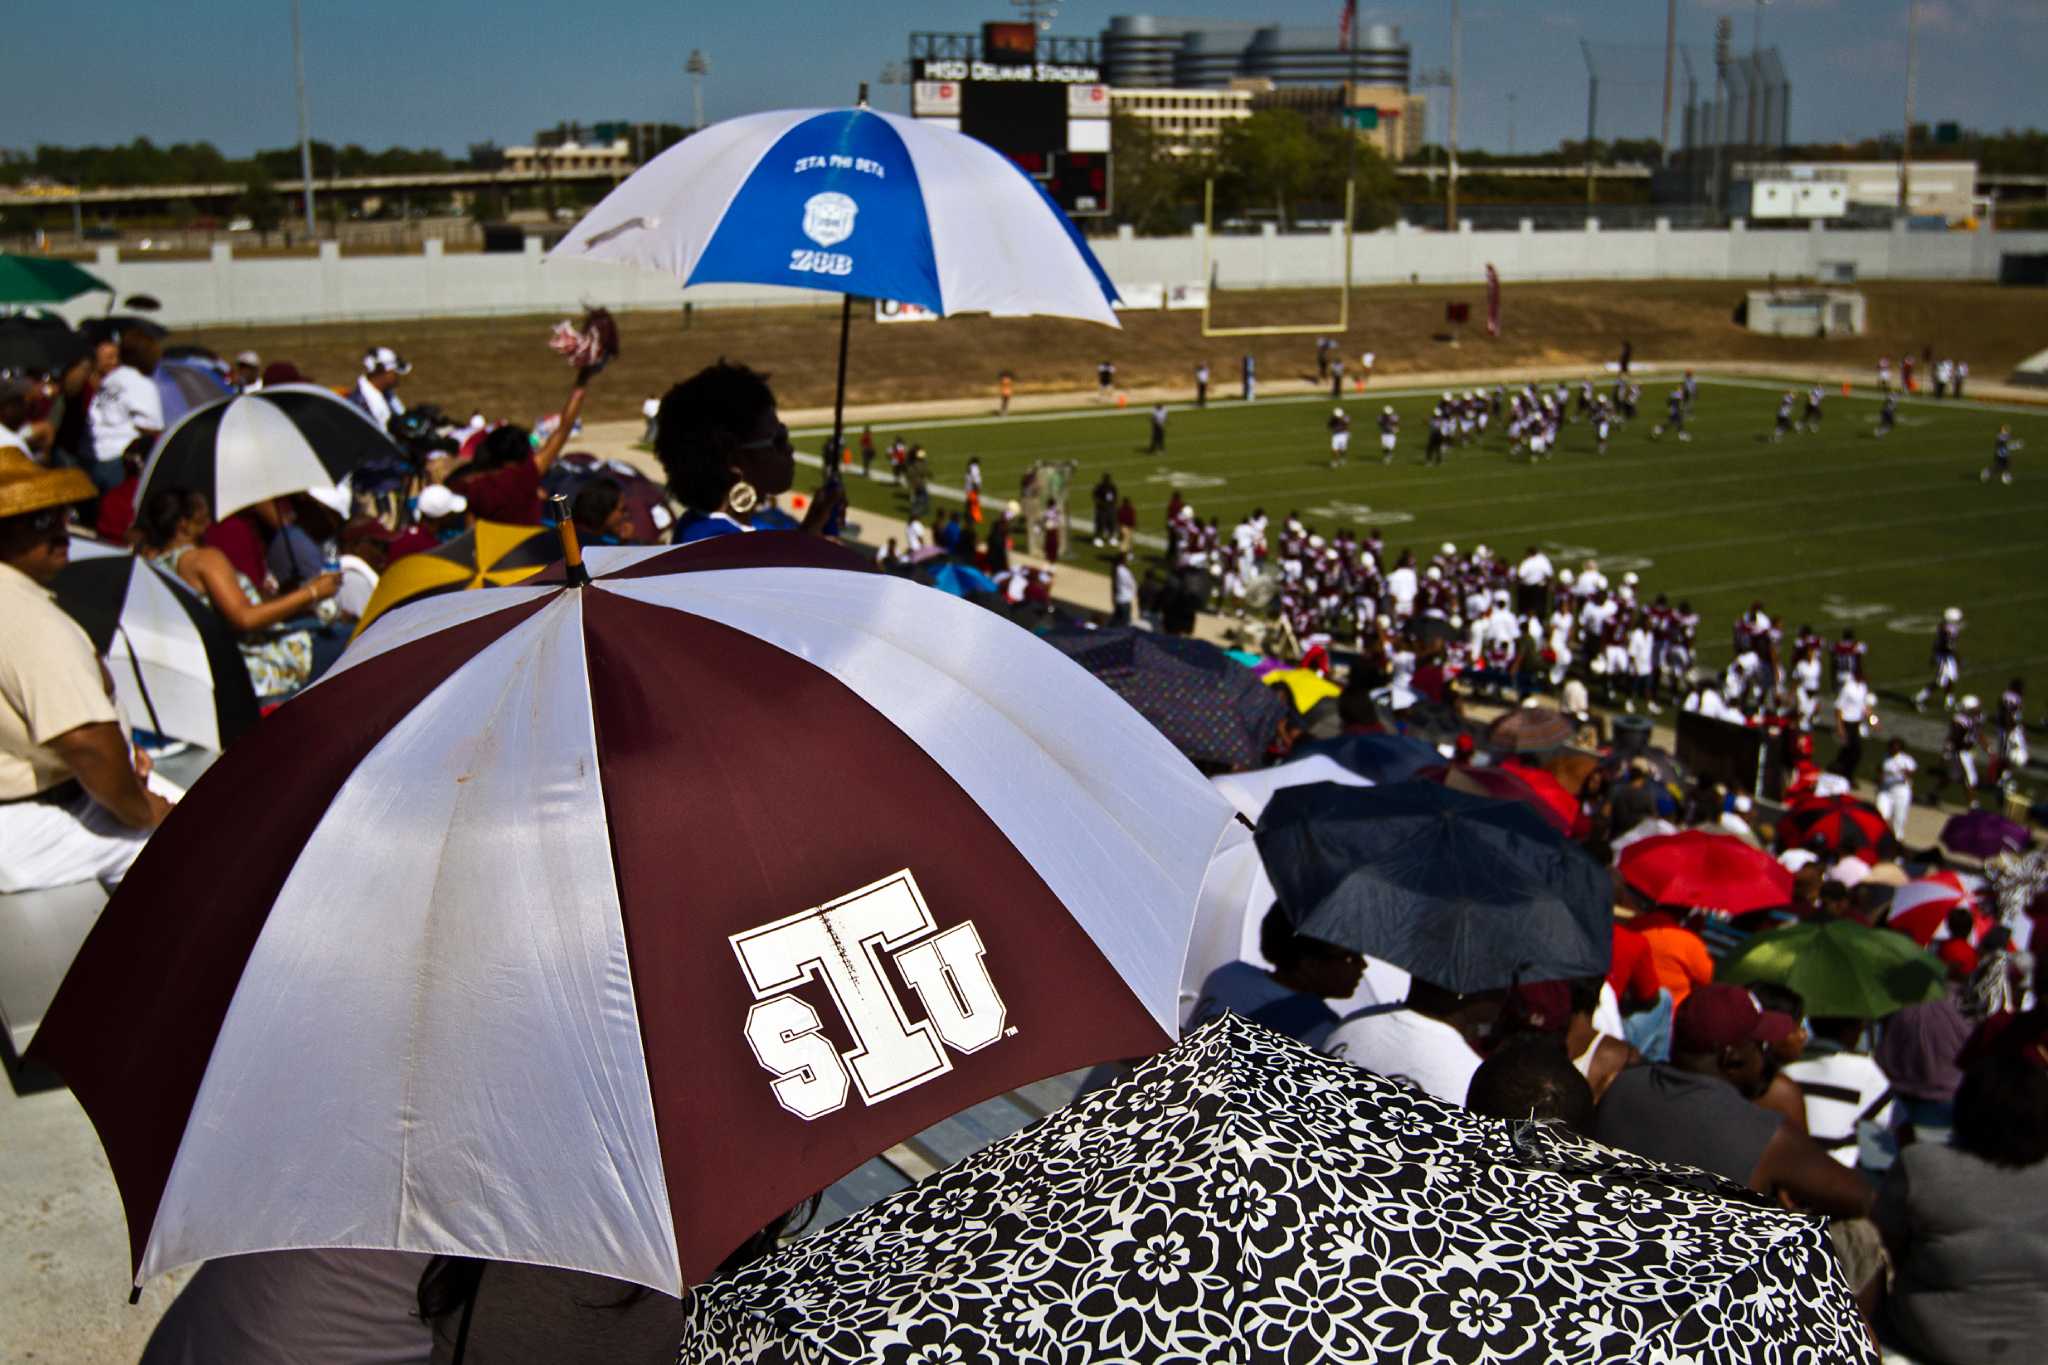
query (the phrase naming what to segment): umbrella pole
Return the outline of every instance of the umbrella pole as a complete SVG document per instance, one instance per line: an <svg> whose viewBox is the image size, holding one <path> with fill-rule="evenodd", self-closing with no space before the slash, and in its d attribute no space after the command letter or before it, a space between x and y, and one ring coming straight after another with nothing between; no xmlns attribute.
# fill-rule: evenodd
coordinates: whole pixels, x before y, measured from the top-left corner
<svg viewBox="0 0 2048 1365"><path fill-rule="evenodd" d="M844 425L843 415L845 403L850 324L854 296L845 293L842 297L841 331L838 351L832 438L827 453L828 466L826 473L828 478L837 475Z"/></svg>
<svg viewBox="0 0 2048 1365"><path fill-rule="evenodd" d="M115 630L127 647L130 666L145 708L149 715L152 732L160 736L165 735L156 713L131 639L123 626L117 622Z"/></svg>
<svg viewBox="0 0 2048 1365"><path fill-rule="evenodd" d="M570 503L566 496L558 493L549 498L551 509L556 517L564 555L566 582L571 587L585 586L591 581L589 573L583 562L579 539L571 514Z"/></svg>

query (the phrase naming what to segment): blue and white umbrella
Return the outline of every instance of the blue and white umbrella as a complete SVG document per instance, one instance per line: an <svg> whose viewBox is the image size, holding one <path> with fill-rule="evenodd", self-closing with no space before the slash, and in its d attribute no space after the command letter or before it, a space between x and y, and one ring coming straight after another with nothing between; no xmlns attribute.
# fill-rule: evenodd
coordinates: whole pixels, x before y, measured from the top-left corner
<svg viewBox="0 0 2048 1365"><path fill-rule="evenodd" d="M966 312L1073 317L1115 326L1115 288L1072 224L1039 186L1012 161L982 142L935 124L860 108L770 111L718 123L686 138L638 170L591 210L549 254L549 261L594 260L635 264L672 273L686 285L717 282L778 285L914 303L941 314Z"/></svg>

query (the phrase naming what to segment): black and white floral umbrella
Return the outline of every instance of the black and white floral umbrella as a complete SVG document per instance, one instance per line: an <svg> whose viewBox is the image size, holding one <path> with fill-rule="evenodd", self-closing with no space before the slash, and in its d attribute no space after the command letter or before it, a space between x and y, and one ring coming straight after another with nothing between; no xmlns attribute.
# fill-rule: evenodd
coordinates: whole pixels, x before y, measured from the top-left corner
<svg viewBox="0 0 2048 1365"><path fill-rule="evenodd" d="M1787 1213L1704 1172L1643 1162L1543 1126L1490 1120L1320 1055L1228 1014L1134 1073L937 1175L692 1295L681 1362L882 1362L891 1365L1125 1361L1328 1362L1874 1361L1820 1220Z"/></svg>

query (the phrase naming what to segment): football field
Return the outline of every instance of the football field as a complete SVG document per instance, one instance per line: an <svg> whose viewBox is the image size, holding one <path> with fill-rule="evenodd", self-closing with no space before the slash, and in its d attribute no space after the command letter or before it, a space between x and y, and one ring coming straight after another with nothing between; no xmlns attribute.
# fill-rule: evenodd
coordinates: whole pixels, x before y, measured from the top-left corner
<svg viewBox="0 0 2048 1365"><path fill-rule="evenodd" d="M1781 384L1758 380L1702 380L1686 442L1651 438L1673 380L1644 372L1638 420L1619 426L1602 456L1586 421L1565 426L1553 457L1537 465L1510 455L1500 426L1432 468L1421 460L1428 413L1440 392L1390 388L1348 393L1342 403L1354 423L1350 464L1329 468L1329 397L1237 400L1171 404L1166 453L1146 454L1150 423L1144 406L940 421L899 430L907 442L925 445L941 516L970 456L981 458L987 501L1000 506L1033 460L1075 461L1069 506L1089 562L1090 489L1105 468L1138 507L1140 537L1158 537L1174 489L1227 533L1241 515L1261 505L1276 522L1293 510L1316 530L1381 528L1389 554L1412 545L1425 560L1442 542L1484 543L1511 560L1538 544L1565 568L1592 556L1612 579L1637 571L1645 601L1660 591L1702 613L1701 660L1719 665L1729 657L1729 623L1756 598L1790 630L1808 621L1829 640L1851 625L1870 644L1869 673L1882 695L1902 699L1924 682L1933 623L1946 605L1965 609L1963 686L1991 704L2009 676L2040 673L2029 714L2048 704L2048 465L2048 410L1907 397L1892 434L1876 438L1877 395L1828 393L1820 431L1769 441ZM2002 421L2022 440L2012 485L1980 481ZM882 454L874 482L850 479L853 504L900 513L905 498L889 484ZM1388 404L1401 415L1402 436L1392 465L1380 464L1376 416ZM874 429L882 452L899 429Z"/></svg>

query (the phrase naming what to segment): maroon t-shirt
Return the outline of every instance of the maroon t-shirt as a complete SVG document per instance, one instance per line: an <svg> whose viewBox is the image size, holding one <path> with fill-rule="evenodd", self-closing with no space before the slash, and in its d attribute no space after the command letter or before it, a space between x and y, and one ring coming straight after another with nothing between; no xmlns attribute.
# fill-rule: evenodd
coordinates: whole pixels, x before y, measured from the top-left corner
<svg viewBox="0 0 2048 1365"><path fill-rule="evenodd" d="M266 540L261 525L252 512L245 510L210 525L202 537L203 544L221 552L235 569L261 588L268 573L265 555Z"/></svg>
<svg viewBox="0 0 2048 1365"><path fill-rule="evenodd" d="M130 474L125 480L106 492L101 498L94 529L101 538L116 544L124 543L135 520L135 497L138 490L140 478L139 474Z"/></svg>
<svg viewBox="0 0 2048 1365"><path fill-rule="evenodd" d="M422 527L410 527L394 536L386 545L386 557L387 565L409 555L436 548L441 541L434 533Z"/></svg>
<svg viewBox="0 0 2048 1365"><path fill-rule="evenodd" d="M456 488L468 501L470 509L479 519L519 525L539 525L541 520L540 474L533 461L529 459L482 471L474 471L461 476Z"/></svg>

